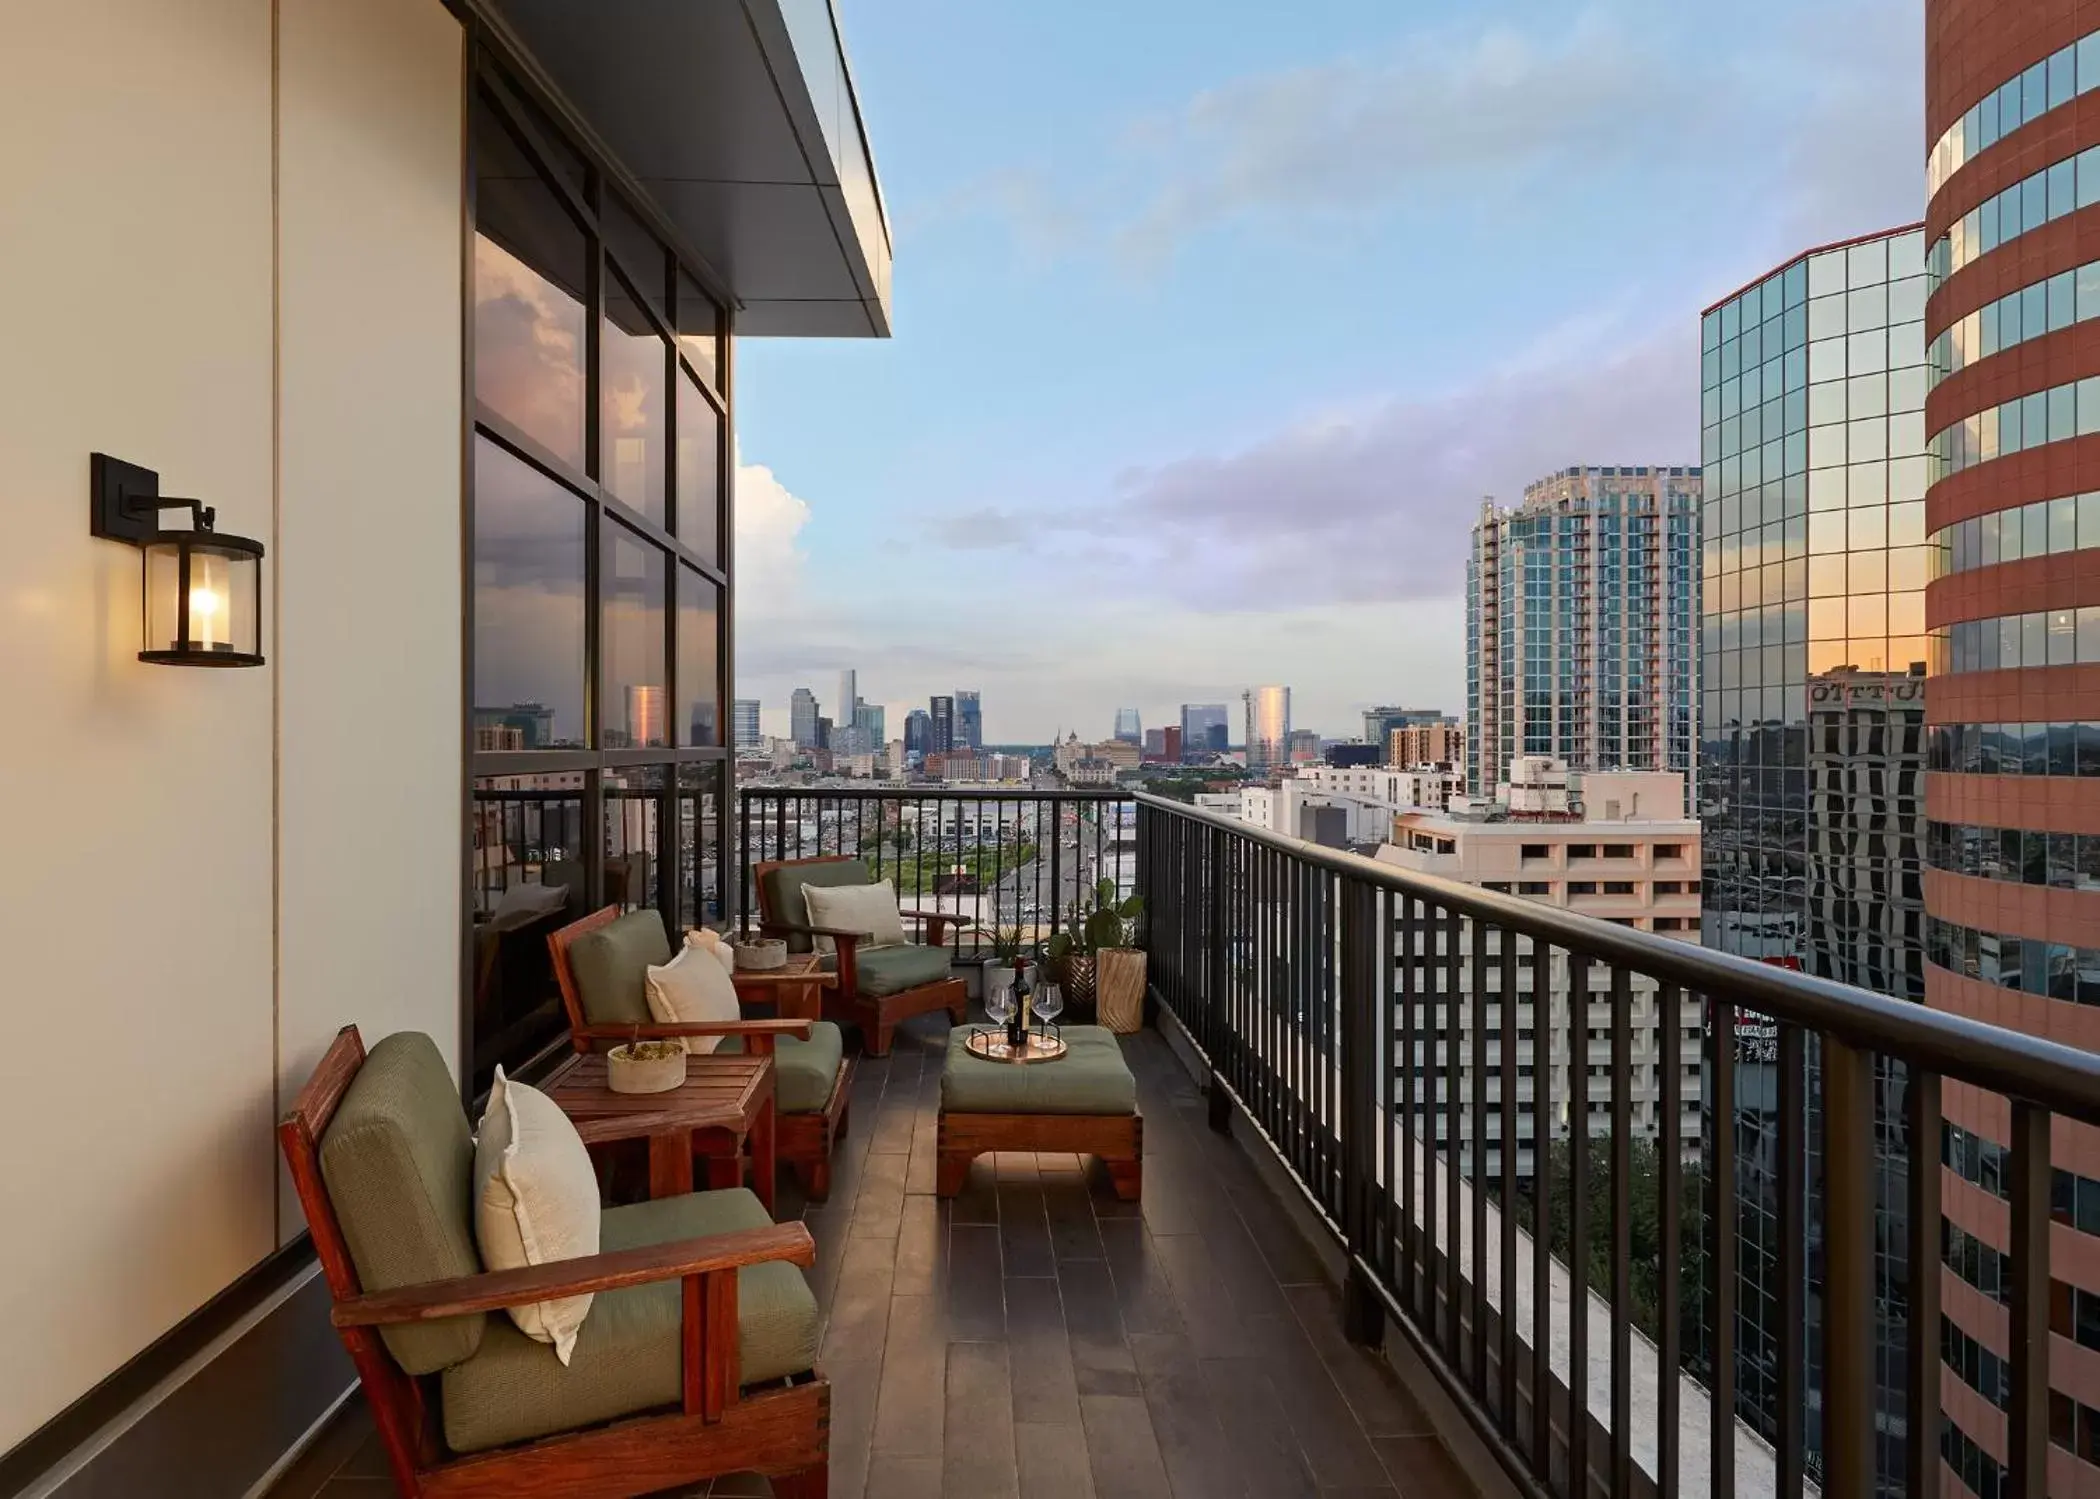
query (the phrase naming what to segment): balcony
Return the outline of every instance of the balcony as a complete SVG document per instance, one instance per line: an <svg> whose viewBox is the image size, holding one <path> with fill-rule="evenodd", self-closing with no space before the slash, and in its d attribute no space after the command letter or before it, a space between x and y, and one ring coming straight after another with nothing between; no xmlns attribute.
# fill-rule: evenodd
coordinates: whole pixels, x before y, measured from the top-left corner
<svg viewBox="0 0 2100 1499"><path fill-rule="evenodd" d="M1147 1126L1144 1202L1118 1204L1095 1163L1068 1155L985 1157L954 1201L932 1195L940 1016L912 1021L889 1059L864 1059L831 1200L781 1199L816 1235L825 1363L834 1381L832 1493L993 1494L1783 1495L1959 1492L1943 1454L2010 1494L2070 1493L2075 1460L2051 1422L2050 1133L2055 1118L2100 1124L2100 1058L1870 993L1273 835L1172 801L1115 792L744 788L737 801L733 869L773 858L858 853L918 904L1044 937L1100 878L1144 897L1150 1024L1125 1040ZM1937 1272L1877 1303L1877 1233L1895 1232L1912 1265L1940 1266L1941 1170L1930 1146L1915 1171L1874 1158L1876 1134L1937 1142L1947 1085L2005 1100L2008 1270L2003 1416L1981 1419L1943 1355ZM372 1443L354 1406L275 1495L342 1499L376 1490ZM1533 1067L1535 1026L1583 1037L1587 1064ZM954 957L965 972L982 956L978 938L958 936Z"/></svg>

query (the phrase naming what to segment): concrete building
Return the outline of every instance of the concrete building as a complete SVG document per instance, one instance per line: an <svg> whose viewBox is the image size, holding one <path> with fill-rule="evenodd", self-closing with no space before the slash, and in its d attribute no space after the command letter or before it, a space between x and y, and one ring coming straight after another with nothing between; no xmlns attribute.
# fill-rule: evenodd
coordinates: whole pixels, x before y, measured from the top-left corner
<svg viewBox="0 0 2100 1499"><path fill-rule="evenodd" d="M1701 474L1697 466L1638 466L1568 468L1528 485L1522 505L1506 512L1487 502L1474 529L1467 571L1467 704L1465 729L1469 787L1475 795L1489 795L1518 756L1550 755L1579 771L1652 769L1678 772L1695 791Z"/></svg>
<svg viewBox="0 0 2100 1499"><path fill-rule="evenodd" d="M1927 823L1925 1003L2091 1051L2100 1044L2100 652L2100 485L2092 471L2100 440L2100 215L2091 210L2100 176L2095 90L2100 90L2100 11L2088 3L2035 6L2007 0L1925 0L1927 162L1924 438L1930 457L1922 520L1934 575L1924 592L1924 624L1935 652L1924 699L1932 753L1923 793ZM1940 1453L1963 1489L1989 1496L2005 1483L2006 1422L1984 1369L2013 1352L2002 1280L2012 1116L2004 1098L1969 1089L1947 1089L1942 1142L1948 1403ZM2058 1120L2053 1127L2049 1492L2100 1492L2100 1130Z"/></svg>
<svg viewBox="0 0 2100 1499"><path fill-rule="evenodd" d="M792 692L790 708L791 738L799 748L812 749L820 746L819 727L820 713L818 700L808 688L798 687Z"/></svg>
<svg viewBox="0 0 2100 1499"><path fill-rule="evenodd" d="M1563 762L1519 756L1497 802L1450 812L1404 812L1395 819L1392 842L1376 851L1380 861L1689 941L1698 941L1700 825L1686 813L1682 777L1668 772L1613 772L1571 776ZM1528 1178L1535 1170L1531 1099L1539 1077L1548 1078L1551 1099L1567 1099L1569 1066L1587 1066L1588 1132L1594 1136L1609 1132L1612 1096L1610 1003L1591 998L1584 1037L1572 1035L1571 985L1564 954L1554 953L1547 982L1548 1014L1539 1015L1529 978L1534 956L1528 939L1519 939L1517 1174ZM1659 1134L1660 1066L1683 1067L1683 1142L1688 1158L1699 1149L1700 1003L1687 994L1666 1014L1653 981L1636 976L1630 992L1633 1050L1631 1115L1640 1138ZM1447 935L1440 925L1415 935L1412 954L1405 932L1396 932L1396 962L1432 965L1442 956ZM1421 1040L1400 1065L1414 1067L1418 1086L1446 1061L1445 1042ZM1461 1099L1471 1099L1471 1006L1461 1006L1463 1028L1458 1058ZM1489 1172L1500 1170L1500 1113L1489 1109ZM1472 964L1459 963L1461 993L1470 992ZM1459 1140L1472 1139L1470 1111L1462 1116ZM1470 953L1470 923L1459 936L1461 958ZM1573 1126L1562 1116L1553 1135L1562 1139ZM1491 1068L1500 1065L1490 1036ZM1439 1115L1439 1140L1450 1138Z"/></svg>
<svg viewBox="0 0 2100 1499"><path fill-rule="evenodd" d="M1181 764L1184 758L1184 742L1182 730L1178 725L1170 725L1162 730L1162 750L1161 757L1167 764Z"/></svg>
<svg viewBox="0 0 2100 1499"><path fill-rule="evenodd" d="M1384 738L1385 764L1392 766L1451 764L1464 768L1466 764L1466 736L1464 727L1452 721L1429 724L1397 725L1388 730Z"/></svg>
<svg viewBox="0 0 2100 1499"><path fill-rule="evenodd" d="M1290 715L1290 689L1286 686L1263 686L1247 690L1242 694L1245 758L1249 773L1260 776L1289 763L1291 726Z"/></svg>
<svg viewBox="0 0 2100 1499"><path fill-rule="evenodd" d="M1927 997L1924 973L1924 678L1929 658L1925 591L1933 560L1927 529L1926 236L1915 225L1801 253L1705 312L1701 319L1704 500L1699 799L1704 826L1705 944L1915 1001ZM1780 1405L1778 1285L1787 1246L1775 1053L1761 1033L1744 1040L1737 1059L1740 1412L1758 1430L1776 1432ZM1909 1282L1902 1183L1912 1155L1901 1125L1902 1071L1883 1063L1879 1077L1877 1277L1891 1289L1876 1328L1881 1368L1900 1371L1879 1386L1881 1493L1909 1493L1902 1447L1902 1289ZM1820 1368L1811 1363L1809 1399L1819 1399Z"/></svg>
<svg viewBox="0 0 2100 1499"><path fill-rule="evenodd" d="M1182 704L1180 711L1180 729L1184 754L1188 756L1224 754L1229 747L1229 723L1226 705L1214 704Z"/></svg>
<svg viewBox="0 0 2100 1499"><path fill-rule="evenodd" d="M1363 711L1363 740L1370 743L1384 744L1393 729L1400 728L1458 724L1458 719L1439 710L1386 706L1378 706Z"/></svg>
<svg viewBox="0 0 2100 1499"><path fill-rule="evenodd" d="M1160 761L1166 757L1166 745L1165 730L1157 728L1143 730L1142 749L1143 758L1148 761Z"/></svg>
<svg viewBox="0 0 2100 1499"><path fill-rule="evenodd" d="M0 348L0 492L7 496L0 597L21 624L0 640L9 722L0 757L19 876L6 886L14 1041L24 1061L78 1053L91 1014L92 1089L67 1065L17 1066L0 1094L8 1355L0 1361L0 1436L9 1493L257 1495L356 1383L273 1131L341 1028L428 1033L466 1105L563 1042L544 935L595 896L657 911L668 928L731 919L728 716L734 533L732 339L887 334L890 233L831 7L753 0L701 7L419 0L101 0L9 10L0 120L10 213L0 257L18 288ZM234 625L258 634L245 669L192 671L143 660L142 600L174 589L85 504L97 453L215 509L218 534L261 543Z"/></svg>
<svg viewBox="0 0 2100 1499"><path fill-rule="evenodd" d="M923 747L927 754L946 754L957 747L954 697L945 695L931 697L929 704L927 741Z"/></svg>

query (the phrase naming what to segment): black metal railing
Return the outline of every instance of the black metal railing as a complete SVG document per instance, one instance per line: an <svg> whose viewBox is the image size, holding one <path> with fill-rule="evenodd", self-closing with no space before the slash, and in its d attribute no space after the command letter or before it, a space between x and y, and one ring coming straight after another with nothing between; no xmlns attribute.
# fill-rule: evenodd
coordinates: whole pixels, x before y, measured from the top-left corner
<svg viewBox="0 0 2100 1499"><path fill-rule="evenodd" d="M941 788L809 788L740 786L736 811L744 914L756 915L755 871L761 863L833 855L865 859L875 877L895 880L902 905L959 914L976 924L955 933L957 951L984 946L996 932L1018 929L1023 942L1041 942L1087 902L1102 879L1113 880L1119 898L1135 891L1136 803L1130 794L1107 790L952 790Z"/></svg>
<svg viewBox="0 0 2100 1499"><path fill-rule="evenodd" d="M2100 1125L2100 1057L1921 1006L1287 838L1145 794L1137 803L1137 861L1152 985L1209 1070L1213 1122L1224 1128L1236 1109L1261 1130L1347 1255L1350 1334L1373 1341L1389 1319L1429 1364L1521 1491L1532 1496L1800 1493L1888 1493L1892 1445L1898 1493L1937 1494L1947 1427L1941 1410L1941 1086L1954 1081L2009 1099L2010 1296L2002 1474L1989 1485L2010 1496L2046 1494L2050 1432L2050 1129L2055 1116ZM1876 1299L1876 1214L1894 1196L1911 1273L1906 1295ZM1768 1409L1745 1407L1745 1296L1767 1299L1750 1324L1772 1340ZM1875 1177L1876 1127L1908 1140L1911 1169L1885 1190ZM1756 1278L1739 1255L1739 1214L1765 1213ZM1895 1379L1877 1375L1877 1320L1899 1319Z"/></svg>

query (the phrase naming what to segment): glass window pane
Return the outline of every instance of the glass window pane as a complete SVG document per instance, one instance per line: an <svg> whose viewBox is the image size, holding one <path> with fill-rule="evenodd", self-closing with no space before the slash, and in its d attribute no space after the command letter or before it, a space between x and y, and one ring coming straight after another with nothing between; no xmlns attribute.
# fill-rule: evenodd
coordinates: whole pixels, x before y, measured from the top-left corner
<svg viewBox="0 0 2100 1499"><path fill-rule="evenodd" d="M690 377L681 371L678 381L675 534L708 563L719 563L721 453L720 418Z"/></svg>
<svg viewBox="0 0 2100 1499"><path fill-rule="evenodd" d="M601 748L661 747L670 744L665 657L666 553L608 517L601 533L601 575L603 702L605 725L598 739Z"/></svg>
<svg viewBox="0 0 2100 1499"><path fill-rule="evenodd" d="M688 745L713 746L722 744L721 730L719 661L721 648L719 589L710 579L688 567L678 568L678 700L681 742Z"/></svg>
<svg viewBox="0 0 2100 1499"><path fill-rule="evenodd" d="M603 901L628 910L660 907L658 851L664 846L660 835L664 797L670 766L626 766L606 770L603 776Z"/></svg>
<svg viewBox="0 0 2100 1499"><path fill-rule="evenodd" d="M574 494L485 438L475 439L474 712L478 745L484 728L498 731L486 749L582 746L585 734L585 504Z"/></svg>
<svg viewBox="0 0 2100 1499"><path fill-rule="evenodd" d="M581 774L532 777L529 789L513 776L482 777L473 781L471 822L473 1035L469 1087L478 1092L488 1087L497 1064L518 1065L559 1037L566 1022L547 953L547 936L589 910L584 871L582 778Z"/></svg>
<svg viewBox="0 0 2100 1499"><path fill-rule="evenodd" d="M726 767L719 764L685 764L678 767L676 835L680 858L677 879L677 908L679 928L721 924L727 916L723 898L723 859L729 826L725 813L727 802L724 790Z"/></svg>
<svg viewBox="0 0 2100 1499"><path fill-rule="evenodd" d="M647 305L662 315L666 314L666 295L670 258L662 243L617 194L608 190L605 195L605 210L601 220L608 250L618 265L621 274ZM609 300L616 288L607 286Z"/></svg>
<svg viewBox="0 0 2100 1499"><path fill-rule="evenodd" d="M476 400L578 472L585 460L584 378L588 242L551 187L517 148L513 139L484 106L475 115L477 233L474 248L474 382Z"/></svg>
<svg viewBox="0 0 2100 1499"><path fill-rule="evenodd" d="M609 269L605 284L606 319L602 331L601 384L600 480L614 495L661 526L665 520L666 484L664 453L667 346L638 306L632 290Z"/></svg>

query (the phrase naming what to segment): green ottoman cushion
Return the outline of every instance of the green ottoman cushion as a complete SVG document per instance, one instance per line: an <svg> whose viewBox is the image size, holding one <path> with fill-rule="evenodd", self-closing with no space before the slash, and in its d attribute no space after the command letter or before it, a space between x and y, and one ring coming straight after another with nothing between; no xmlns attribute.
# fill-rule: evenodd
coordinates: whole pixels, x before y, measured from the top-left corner
<svg viewBox="0 0 2100 1499"><path fill-rule="evenodd" d="M471 1216L474 1145L451 1073L430 1036L401 1031L380 1040L371 1049L319 1143L320 1170L363 1290L370 1292L482 1273ZM409 1374L428 1374L473 1356L483 1340L487 1316L478 1314L382 1328L379 1333L398 1364Z"/></svg>
<svg viewBox="0 0 2100 1499"><path fill-rule="evenodd" d="M1069 1054L1055 1062L1025 1065L988 1061L967 1052L968 1027L952 1028L941 1084L942 1109L947 1112L1020 1114L1129 1115L1136 1112L1136 1085L1113 1032L1095 1026L1065 1026L1062 1032Z"/></svg>
<svg viewBox="0 0 2100 1499"><path fill-rule="evenodd" d="M586 1021L593 1026L645 1024L653 1022L646 995L646 967L670 963L672 952L661 916L653 910L641 909L626 913L610 923L577 939L568 949L568 957Z"/></svg>
<svg viewBox="0 0 2100 1499"><path fill-rule="evenodd" d="M843 1053L842 1033L837 1023L826 1021L813 1021L808 1041L783 1036L776 1039L776 1109L780 1114L819 1113L828 1103ZM718 1049L717 1054L745 1051L743 1037L728 1037Z"/></svg>
<svg viewBox="0 0 2100 1499"><path fill-rule="evenodd" d="M860 993L870 997L890 996L949 979L951 967L951 954L947 948L912 944L867 948L857 946L855 956L855 979Z"/></svg>
<svg viewBox="0 0 2100 1499"><path fill-rule="evenodd" d="M506 1318L491 1318L478 1354L442 1374L441 1403L447 1444L457 1454L485 1450L681 1402L681 1281L669 1281L598 1294L579 1333L570 1365L564 1367L548 1346L523 1337ZM738 1270L739 1377L746 1386L813 1369L819 1337L818 1307L799 1268L786 1263L771 1263ZM608 1252L768 1225L772 1221L753 1193L741 1188L670 1198L605 1210L601 1223L601 1246Z"/></svg>

